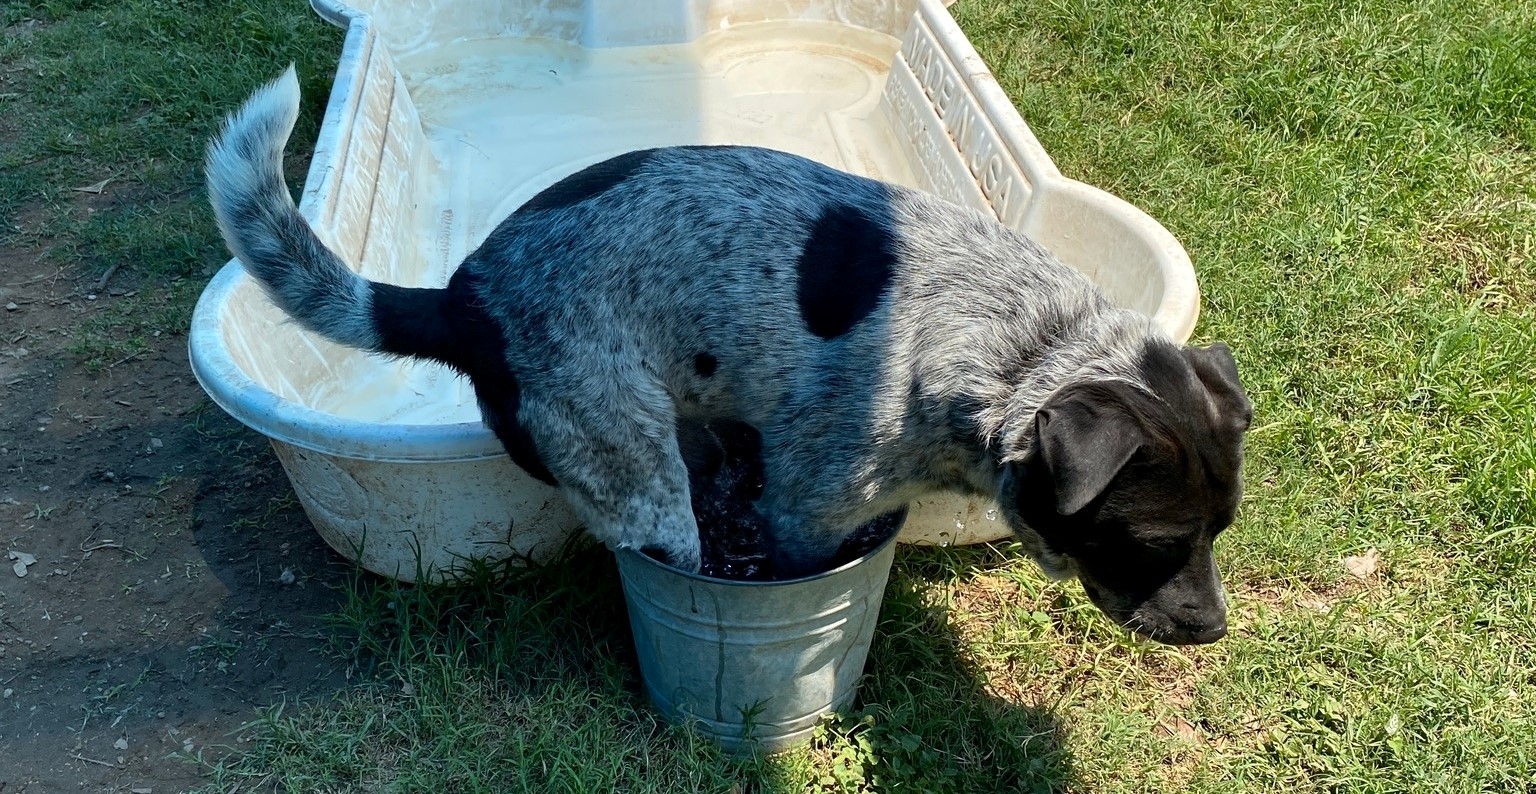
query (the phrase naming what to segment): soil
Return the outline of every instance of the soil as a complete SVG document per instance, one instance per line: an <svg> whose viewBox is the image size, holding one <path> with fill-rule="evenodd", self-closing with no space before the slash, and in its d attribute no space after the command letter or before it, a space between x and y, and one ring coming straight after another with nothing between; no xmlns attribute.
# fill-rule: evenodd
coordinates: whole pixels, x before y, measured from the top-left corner
<svg viewBox="0 0 1536 794"><path fill-rule="evenodd" d="M232 733L264 706L325 696L346 683L346 666L328 647L323 617L336 609L352 569L322 543L295 502L282 470L264 439L236 423L208 401L188 370L185 328L165 327L144 335L145 349L91 371L69 352L80 328L119 301L140 301L151 312L171 299L166 283L133 284L131 270L116 276L105 293L88 298L100 273L56 274L32 252L0 248L0 696L0 794L65 791L179 792L202 782L204 766L239 741ZM36 558L18 577L10 551Z"/></svg>

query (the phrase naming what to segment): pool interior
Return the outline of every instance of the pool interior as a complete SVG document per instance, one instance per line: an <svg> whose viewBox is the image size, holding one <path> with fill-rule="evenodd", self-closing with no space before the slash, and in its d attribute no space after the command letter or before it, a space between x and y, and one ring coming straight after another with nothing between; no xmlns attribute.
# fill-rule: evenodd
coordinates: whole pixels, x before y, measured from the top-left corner
<svg viewBox="0 0 1536 794"><path fill-rule="evenodd" d="M397 215L408 226L393 245L413 250L388 252L391 265L382 276L363 253L363 271L373 277L413 286L439 286L503 218L542 189L585 166L633 149L680 144L750 144L788 150L849 171L916 187L912 143L902 141L882 110L881 94L900 40L869 29L823 21L777 21L747 24L709 33L687 44L590 49L566 40L506 37L471 39L414 51L394 62L419 118L426 146L405 156L412 209ZM338 417L380 424L438 424L480 421L472 392L464 380L440 365L389 359L340 348L290 326L266 301L235 300L229 311L262 315L225 322L226 341L244 363L279 355L286 360L249 368L253 377L281 397ZM276 324L283 343L245 336ZM401 169L401 160L381 156L379 169Z"/></svg>

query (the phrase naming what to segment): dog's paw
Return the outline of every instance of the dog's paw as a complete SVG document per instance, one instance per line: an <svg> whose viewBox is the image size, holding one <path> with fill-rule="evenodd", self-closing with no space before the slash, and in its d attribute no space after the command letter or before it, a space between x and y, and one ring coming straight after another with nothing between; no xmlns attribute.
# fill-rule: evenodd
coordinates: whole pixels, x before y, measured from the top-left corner
<svg viewBox="0 0 1536 794"><path fill-rule="evenodd" d="M646 545L639 548L641 553L672 568L689 573L701 573L701 556L697 546L690 550L656 545Z"/></svg>

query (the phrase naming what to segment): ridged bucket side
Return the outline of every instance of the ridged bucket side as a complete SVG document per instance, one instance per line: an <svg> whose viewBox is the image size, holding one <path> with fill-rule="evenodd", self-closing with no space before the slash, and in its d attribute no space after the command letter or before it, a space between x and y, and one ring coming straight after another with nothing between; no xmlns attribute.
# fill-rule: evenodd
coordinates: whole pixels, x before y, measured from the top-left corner
<svg viewBox="0 0 1536 794"><path fill-rule="evenodd" d="M784 582L733 582L680 573L631 550L620 551L618 561L642 678L651 703L671 722L688 722L732 752L783 750L808 740L820 716L852 703L867 657L896 546L894 538L860 559L825 574Z"/></svg>

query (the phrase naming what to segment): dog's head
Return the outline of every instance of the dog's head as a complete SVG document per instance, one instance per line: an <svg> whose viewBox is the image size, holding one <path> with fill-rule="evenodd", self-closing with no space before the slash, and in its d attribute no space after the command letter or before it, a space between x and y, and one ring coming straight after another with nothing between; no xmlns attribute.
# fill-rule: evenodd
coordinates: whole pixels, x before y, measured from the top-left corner
<svg viewBox="0 0 1536 794"><path fill-rule="evenodd" d="M1241 493L1242 438L1251 420L1251 406L1239 382L1235 362L1225 344L1205 348L1152 344L1141 362L1143 388L1128 381L1098 380L1067 386L1052 395L1036 413L1030 450L1005 470L1000 503L1017 535L1048 574L1078 577L1092 601L1117 623L1153 640L1179 645L1212 642L1226 633L1226 604L1213 555L1213 539L1233 521Z"/></svg>

